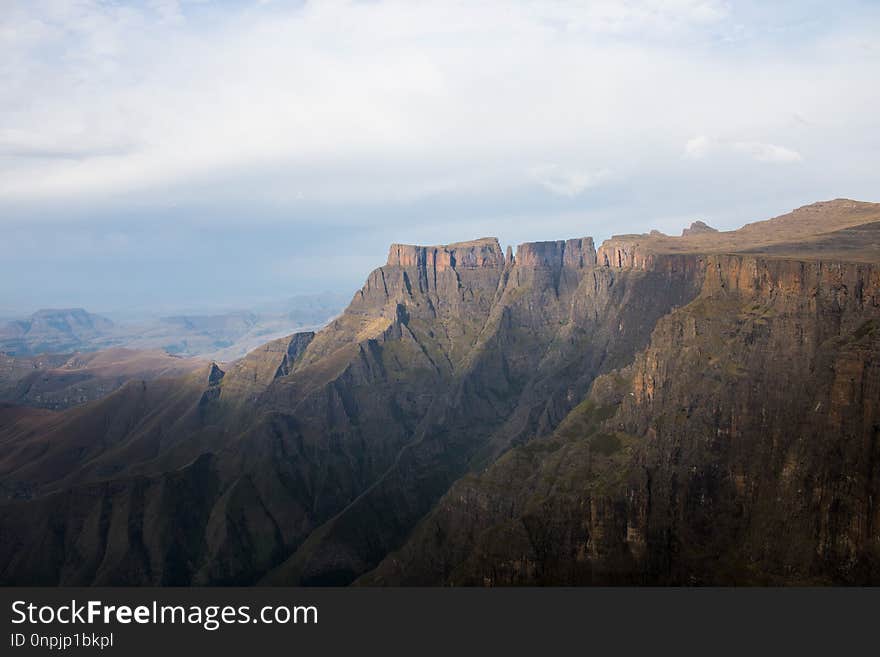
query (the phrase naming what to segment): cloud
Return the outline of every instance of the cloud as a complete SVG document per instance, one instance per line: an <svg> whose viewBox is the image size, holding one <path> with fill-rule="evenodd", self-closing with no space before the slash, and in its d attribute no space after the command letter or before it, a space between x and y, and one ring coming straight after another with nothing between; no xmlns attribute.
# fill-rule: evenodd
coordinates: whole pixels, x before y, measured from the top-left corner
<svg viewBox="0 0 880 657"><path fill-rule="evenodd" d="M681 157L692 160L702 160L713 154L722 153L731 153L745 155L754 160L761 162L786 164L800 162L804 159L798 151L779 145L757 141L727 141L715 139L702 135L688 139L685 146Z"/></svg>
<svg viewBox="0 0 880 657"><path fill-rule="evenodd" d="M692 33L693 29L716 25L728 18L731 12L728 3L712 0L639 0L632 2L621 2L614 0L601 0L597 1L565 4L561 3L530 3L531 11L547 20L553 20L569 31L597 34L626 35L638 35L642 38L668 37Z"/></svg>
<svg viewBox="0 0 880 657"><path fill-rule="evenodd" d="M745 141L733 143L733 148L738 152L746 154L757 160L762 162L781 163L793 163L802 161L803 157L799 152L785 147L773 144L754 141Z"/></svg>
<svg viewBox="0 0 880 657"><path fill-rule="evenodd" d="M536 166L528 171L530 178L548 190L557 195L572 198L577 196L586 190L599 184L608 178L609 170L601 169L593 171L566 169L555 163Z"/></svg>
<svg viewBox="0 0 880 657"><path fill-rule="evenodd" d="M59 159L83 159L106 156L120 156L132 152L132 145L126 142L124 135L114 135L77 133L65 135L23 131L12 129L0 129L0 157L14 158Z"/></svg>
<svg viewBox="0 0 880 657"><path fill-rule="evenodd" d="M150 0L147 4L152 10L156 12L160 23L179 24L185 22L185 18L180 0Z"/></svg>
<svg viewBox="0 0 880 657"><path fill-rule="evenodd" d="M523 185L523 163L552 163L527 172L528 178L554 195L575 199L606 182L608 170L632 189L661 175L680 158L702 161L707 168L773 162L826 161L845 151L851 163L875 160L871 140L858 137L878 132L876 58L862 47L878 18L863 7L846 4L825 22L793 3L771 10L752 4L697 0L465 2L343 1L223 4L158 0L149 3L55 2L48 0L9 0L0 14L0 208L79 202L96 205L156 198L186 202L196 197L248 202L255 199L293 208L304 199L318 203L379 204L454 197L497 198ZM792 116L810 116L810 123L791 121Z"/></svg>
<svg viewBox="0 0 880 657"><path fill-rule="evenodd" d="M690 138L685 145L683 156L688 159L701 159L707 156L714 147L714 143L712 139L703 135Z"/></svg>
<svg viewBox="0 0 880 657"><path fill-rule="evenodd" d="M354 290L393 242L442 243L494 233L505 243L659 229L676 234L696 216L726 230L822 198L848 197L875 200L880 184L880 87L877 83L880 4L853 0L770 3L703 0L487 0L250 2L1 0L0 34L0 298L30 309L51 304L109 306L139 301L163 304L257 296L325 288L327 275Z"/></svg>

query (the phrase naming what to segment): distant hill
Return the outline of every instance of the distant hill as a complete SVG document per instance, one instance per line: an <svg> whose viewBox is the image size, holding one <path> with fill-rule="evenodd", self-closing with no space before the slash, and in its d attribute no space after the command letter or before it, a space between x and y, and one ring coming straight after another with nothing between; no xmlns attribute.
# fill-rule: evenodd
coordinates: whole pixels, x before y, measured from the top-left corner
<svg viewBox="0 0 880 657"><path fill-rule="evenodd" d="M161 318L160 322L184 330L220 336L226 335L230 332L245 332L255 326L258 322L258 318L255 314L248 312L232 312L218 315L180 315Z"/></svg>
<svg viewBox="0 0 880 657"><path fill-rule="evenodd" d="M299 295L289 298L285 304L287 310L286 315L298 328L320 324L341 313L351 299L351 293L340 294L342 293L325 292L320 294Z"/></svg>
<svg viewBox="0 0 880 657"><path fill-rule="evenodd" d="M0 402L57 410L71 407L99 399L111 393L130 380L147 381L162 377L181 376L208 364L198 359L173 356L161 351L140 351L123 348L113 348L89 353L59 354L44 354L36 356L11 356L0 353Z"/></svg>
<svg viewBox="0 0 880 657"><path fill-rule="evenodd" d="M323 293L294 296L284 301L264 305L255 310L242 310L208 314L182 314L147 320L115 323L104 317L90 313L83 309L43 309L26 318L9 321L0 328L0 353L21 357L49 354L66 354L122 347L140 350L162 350L174 355L203 357L223 361L236 359L262 344L295 331L319 328L342 311L349 299L349 295Z"/></svg>
<svg viewBox="0 0 880 657"><path fill-rule="evenodd" d="M114 323L107 318L90 313L80 307L67 309L45 309L35 312L28 319L10 321L0 329L0 351L12 354L29 354L71 351L110 333L114 328Z"/></svg>

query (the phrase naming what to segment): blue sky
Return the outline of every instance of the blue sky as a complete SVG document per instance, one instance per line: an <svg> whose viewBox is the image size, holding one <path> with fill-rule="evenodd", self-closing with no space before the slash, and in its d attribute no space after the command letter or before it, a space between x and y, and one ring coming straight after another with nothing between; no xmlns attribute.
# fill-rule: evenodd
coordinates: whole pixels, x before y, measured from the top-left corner
<svg viewBox="0 0 880 657"><path fill-rule="evenodd" d="M696 218L725 229L779 214L806 203L840 196L880 202L880 2L723 2L711 0L635 0L628 2L180 2L4 1L0 12L0 314L76 304L100 311L220 308L326 289L353 291L383 258L391 241L438 243L496 234L503 243L661 229L675 234Z"/></svg>

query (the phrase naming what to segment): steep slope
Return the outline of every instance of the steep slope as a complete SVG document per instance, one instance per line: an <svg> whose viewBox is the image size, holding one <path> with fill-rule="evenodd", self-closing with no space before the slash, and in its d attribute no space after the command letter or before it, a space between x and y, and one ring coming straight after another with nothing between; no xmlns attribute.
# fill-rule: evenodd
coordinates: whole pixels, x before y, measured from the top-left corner
<svg viewBox="0 0 880 657"><path fill-rule="evenodd" d="M4 461L3 485L19 499L0 510L0 525L16 528L0 538L0 561L8 581L119 582L185 583L190 581L249 582L305 537L314 525L339 511L390 465L428 406L433 391L442 388L472 337L469 326L450 321L449 332L427 330L419 340L408 326L411 314L398 303L397 293L408 296L415 325L424 317L453 318L456 313L473 318L474 327L488 311L505 264L497 241L485 241L436 249L442 262L432 268L391 266L375 272L346 313L318 336L293 336L285 349L271 344L223 370L216 365L188 379L125 387L96 405L66 414L35 431L29 424L24 437L17 426L0 427L1 438L16 446ZM183 548L164 540L143 546L144 536L155 538L175 532L175 514L144 514L144 503L164 505L160 492L176 470L192 468L199 453L209 455L196 461L218 483L190 511L199 515L184 552L197 554L184 568L167 566ZM127 556L107 558L109 535L120 530ZM33 519L36 506L59 527L48 535ZM108 513L112 521L99 523L95 534L80 524L82 518ZM111 480L119 496L93 490ZM383 286L384 272L397 286L393 295ZM133 507L128 502L134 494L148 496ZM72 542L77 544L78 558L70 564ZM39 565L21 560L34 552ZM136 535L123 528L139 527Z"/></svg>
<svg viewBox="0 0 880 657"><path fill-rule="evenodd" d="M675 305L684 303L695 294L692 271L671 266L657 272L614 272L596 269L592 240L521 244L513 261L508 264L490 315L452 388L445 394L437 395L411 442L382 477L342 512L310 536L300 549L264 581L271 583L346 583L372 566L404 539L409 530L454 480L469 469L491 461L509 447L552 429L585 392L596 374L631 360L635 352L645 345L655 321Z"/></svg>
<svg viewBox="0 0 880 657"><path fill-rule="evenodd" d="M783 259L775 245L748 247L771 255L690 255L706 264L699 297L659 320L648 347L630 365L597 380L587 396L551 435L509 452L484 473L462 478L421 523L403 548L359 581L366 584L622 584L877 583L880 579L880 510L875 503L880 489L880 266L864 263L879 242L861 241L855 262L815 260L817 242L837 256L852 242L851 234L877 235L872 226L849 227L785 244ZM657 252L683 253L685 249L653 248L620 238L602 247L616 267L653 269L666 257Z"/></svg>

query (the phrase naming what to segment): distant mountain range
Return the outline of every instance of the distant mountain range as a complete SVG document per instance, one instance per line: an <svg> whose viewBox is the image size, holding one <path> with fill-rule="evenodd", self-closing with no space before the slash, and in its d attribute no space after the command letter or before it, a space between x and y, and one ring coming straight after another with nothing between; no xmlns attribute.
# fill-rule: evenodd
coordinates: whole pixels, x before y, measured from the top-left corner
<svg viewBox="0 0 880 657"><path fill-rule="evenodd" d="M160 317L150 321L124 322L118 323L80 308L39 310L29 317L11 321L0 327L0 351L13 356L25 356L92 351L114 347L165 351L179 356L201 356L218 360L228 360L240 357L263 342L289 333L293 330L317 328L339 313L349 299L348 295L325 293L318 295L299 295L279 304L276 309L262 312L238 311L206 315L195 314Z"/></svg>
<svg viewBox="0 0 880 657"><path fill-rule="evenodd" d="M591 238L526 243L504 253L495 237L437 246L391 245L386 263L372 272L344 312L319 331L303 331L267 342L234 362L205 362L178 376L134 377L97 401L60 411L7 404L0 409L0 582L7 585L303 585L880 584L880 205L837 198L724 233L697 222L677 238L657 233L615 236L596 249ZM202 323L175 321L180 331L208 331Z"/></svg>
<svg viewBox="0 0 880 657"><path fill-rule="evenodd" d="M114 325L109 319L87 312L79 307L70 309L46 309L35 312L29 318L10 321L4 327L0 327L0 351L16 354L45 353L71 351L79 349L97 339L112 332Z"/></svg>

